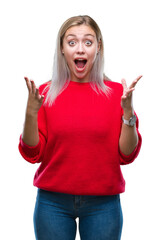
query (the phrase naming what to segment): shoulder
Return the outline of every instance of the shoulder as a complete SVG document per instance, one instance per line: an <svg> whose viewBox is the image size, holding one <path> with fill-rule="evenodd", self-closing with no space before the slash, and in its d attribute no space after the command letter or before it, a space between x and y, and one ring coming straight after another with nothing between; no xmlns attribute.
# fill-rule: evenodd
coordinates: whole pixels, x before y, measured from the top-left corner
<svg viewBox="0 0 161 240"><path fill-rule="evenodd" d="M109 87L110 89L121 94L123 93L123 88L121 83L116 82L109 80L104 80L105 85Z"/></svg>
<svg viewBox="0 0 161 240"><path fill-rule="evenodd" d="M44 83L39 86L39 93L45 95L48 91L50 87L51 83L51 79L50 81Z"/></svg>
<svg viewBox="0 0 161 240"><path fill-rule="evenodd" d="M108 86L112 88L122 89L122 84L117 82L111 81L113 80L104 80L104 83Z"/></svg>

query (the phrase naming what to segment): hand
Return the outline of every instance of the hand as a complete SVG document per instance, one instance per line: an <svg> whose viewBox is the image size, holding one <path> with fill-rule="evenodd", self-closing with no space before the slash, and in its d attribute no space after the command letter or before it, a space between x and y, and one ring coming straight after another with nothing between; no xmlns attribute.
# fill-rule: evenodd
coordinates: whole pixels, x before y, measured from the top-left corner
<svg viewBox="0 0 161 240"><path fill-rule="evenodd" d="M135 79L129 87L128 88L125 80L126 79L123 79L121 80L123 88L123 94L121 98L121 105L124 111L129 112L127 111L132 111L133 107L132 98L132 93L135 89L135 87L138 82L142 76L141 74L140 76Z"/></svg>
<svg viewBox="0 0 161 240"><path fill-rule="evenodd" d="M36 114L36 116L43 102L44 96L45 95L41 95L40 96L39 91L38 87L37 89L33 80L30 80L26 77L23 78L25 79L28 90L29 96L28 94L27 110L27 114L32 115L32 114Z"/></svg>

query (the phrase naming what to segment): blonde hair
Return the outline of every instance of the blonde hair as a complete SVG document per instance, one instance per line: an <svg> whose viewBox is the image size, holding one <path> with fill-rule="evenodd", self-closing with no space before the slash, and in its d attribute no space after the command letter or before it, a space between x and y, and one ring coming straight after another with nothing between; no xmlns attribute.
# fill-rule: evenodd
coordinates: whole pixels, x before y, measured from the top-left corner
<svg viewBox="0 0 161 240"><path fill-rule="evenodd" d="M86 15L82 15L84 16L78 16L72 17L66 20L61 27L58 33L56 45L56 52L55 50L53 69L52 79L49 83L47 87L49 90L46 97L45 104L49 104L50 107L54 102L56 98L61 92L65 90L68 85L70 81L70 70L67 64L64 56L62 53L63 40L66 32L70 27L77 26L84 24L92 28L96 35L97 40L98 44L100 41L100 50L98 53L92 68L90 75L89 81L93 89L97 94L102 93L100 94L105 93L106 97L107 95L108 97L109 87L105 85L104 80L109 80L105 75L103 71L104 71L104 49L103 40L100 28L99 27L95 21L90 17Z"/></svg>

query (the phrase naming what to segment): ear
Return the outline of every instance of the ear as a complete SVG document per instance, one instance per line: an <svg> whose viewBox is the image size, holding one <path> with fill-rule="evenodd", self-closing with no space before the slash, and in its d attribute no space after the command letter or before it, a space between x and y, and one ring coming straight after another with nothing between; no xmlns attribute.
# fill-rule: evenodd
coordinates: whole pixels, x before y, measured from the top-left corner
<svg viewBox="0 0 161 240"><path fill-rule="evenodd" d="M64 54L64 48L65 47L61 46L61 53Z"/></svg>
<svg viewBox="0 0 161 240"><path fill-rule="evenodd" d="M64 50L62 46L61 50L62 54L64 54Z"/></svg>

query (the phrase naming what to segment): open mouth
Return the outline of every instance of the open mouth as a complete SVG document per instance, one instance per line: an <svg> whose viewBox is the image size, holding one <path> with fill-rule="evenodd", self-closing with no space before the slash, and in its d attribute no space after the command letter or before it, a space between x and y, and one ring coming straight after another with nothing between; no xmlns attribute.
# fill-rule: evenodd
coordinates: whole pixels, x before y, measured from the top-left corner
<svg viewBox="0 0 161 240"><path fill-rule="evenodd" d="M74 61L77 67L78 68L82 68L82 70L85 66L87 62L87 60L85 59L75 59Z"/></svg>

